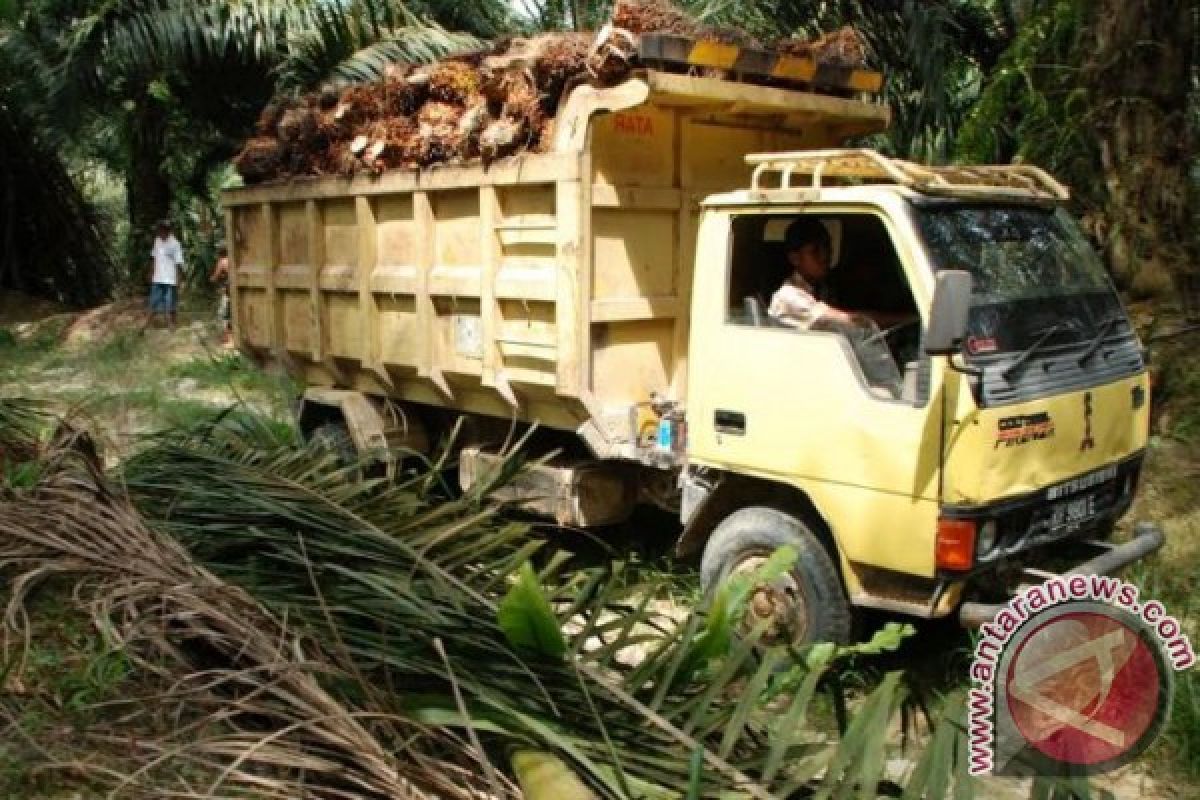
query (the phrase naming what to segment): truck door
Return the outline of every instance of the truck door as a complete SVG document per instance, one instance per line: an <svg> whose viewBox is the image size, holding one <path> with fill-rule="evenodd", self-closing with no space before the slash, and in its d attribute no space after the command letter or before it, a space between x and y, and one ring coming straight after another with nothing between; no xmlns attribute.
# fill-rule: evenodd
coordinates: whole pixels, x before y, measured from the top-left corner
<svg viewBox="0 0 1200 800"><path fill-rule="evenodd" d="M929 362L920 356L921 316L907 277L914 271L902 262L890 222L878 211L848 208L814 213L710 213L701 232L694 299L688 401L689 456L694 462L797 487L809 495L850 561L925 576L933 575L939 435L937 409L929 400ZM832 265L824 281L807 287L830 308L880 320L883 334L832 326L832 312L811 326L789 327L770 315L773 297L793 271L786 248L789 229L797 220L816 221L829 233Z"/></svg>

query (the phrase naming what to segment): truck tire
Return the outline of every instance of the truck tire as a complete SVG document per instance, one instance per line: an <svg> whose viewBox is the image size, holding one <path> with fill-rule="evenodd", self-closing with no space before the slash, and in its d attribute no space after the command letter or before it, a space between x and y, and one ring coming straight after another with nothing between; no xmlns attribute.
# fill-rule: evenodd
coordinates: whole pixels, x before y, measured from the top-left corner
<svg viewBox="0 0 1200 800"><path fill-rule="evenodd" d="M711 594L730 574L753 571L781 546L790 545L799 554L795 565L776 581L755 588L747 603L745 628L749 628L761 620L774 618L766 636L769 643L801 645L821 641L848 643L853 637L853 616L837 566L824 546L802 521L781 511L764 507L747 507L732 513L719 524L707 542L702 558L701 581L705 594Z"/></svg>
<svg viewBox="0 0 1200 800"><path fill-rule="evenodd" d="M359 460L357 451L347 425L344 421L329 421L321 424L314 428L307 438L310 443L336 454L340 466L345 467L354 464Z"/></svg>

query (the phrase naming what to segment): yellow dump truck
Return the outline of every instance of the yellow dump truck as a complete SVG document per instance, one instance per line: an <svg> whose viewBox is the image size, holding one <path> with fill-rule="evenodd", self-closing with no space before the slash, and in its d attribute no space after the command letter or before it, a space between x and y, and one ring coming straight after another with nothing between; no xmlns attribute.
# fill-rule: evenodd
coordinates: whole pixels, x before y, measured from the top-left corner
<svg viewBox="0 0 1200 800"><path fill-rule="evenodd" d="M754 566L783 544L800 554L788 575L758 588L749 609L797 641L848 639L858 607L978 623L1016 586L1054 570L1110 572L1161 547L1162 533L1147 523L1121 545L1108 538L1133 496L1148 435L1148 380L1140 342L1097 258L1062 207L1068 192L1034 167L929 168L839 146L887 127L889 110L858 91L878 87L854 72L836 93L645 69L615 88L575 87L559 108L553 150L483 165L451 165L351 179L321 178L230 190L224 194L236 339L245 352L283 365L307 387L299 407L305 433L345 437L362 452L433 448L464 418L458 462L464 487L495 464L513 428L533 429L527 447L549 457L506 489L514 501L565 526L597 527L622 522L640 502L678 513L678 553L699 557L706 587ZM797 219L820 223L833 251L823 308L840 308L856 324L791 327L770 314L773 295L789 277L788 231Z"/></svg>

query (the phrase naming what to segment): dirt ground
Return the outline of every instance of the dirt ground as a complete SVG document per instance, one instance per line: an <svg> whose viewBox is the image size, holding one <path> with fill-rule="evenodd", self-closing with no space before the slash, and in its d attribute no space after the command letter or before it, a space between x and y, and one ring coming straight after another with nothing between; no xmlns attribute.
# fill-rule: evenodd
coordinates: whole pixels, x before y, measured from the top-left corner
<svg viewBox="0 0 1200 800"><path fill-rule="evenodd" d="M34 297L15 291L0 289L0 327L7 327L22 323L44 319L67 310L66 308L52 301Z"/></svg>
<svg viewBox="0 0 1200 800"><path fill-rule="evenodd" d="M124 300L82 312L48 308L49 314L35 320L22 320L23 314L0 318L0 393L38 399L60 413L68 413L84 421L104 446L106 460L111 465L148 433L238 404L285 419L294 388L286 377L264 374L226 344L212 310L202 307L181 311L175 331L165 330L159 322L147 328L147 315L141 300Z"/></svg>

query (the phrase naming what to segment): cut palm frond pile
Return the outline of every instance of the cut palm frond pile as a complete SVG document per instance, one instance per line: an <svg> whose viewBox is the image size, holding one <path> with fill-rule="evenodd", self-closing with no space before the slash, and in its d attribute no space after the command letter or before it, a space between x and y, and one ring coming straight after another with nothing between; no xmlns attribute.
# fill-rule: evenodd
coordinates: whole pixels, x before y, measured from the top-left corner
<svg viewBox="0 0 1200 800"><path fill-rule="evenodd" d="M618 0L608 23L596 34L563 33L501 40L488 50L455 57L428 66L392 65L381 82L348 87L340 93L328 88L291 101L273 103L261 118L255 134L234 161L247 184L300 176L375 174L398 168L416 169L437 164L492 160L525 151L544 152L553 149L553 120L564 94L581 81L603 86L621 82L638 66L637 51L640 35L658 33L750 47L762 45L743 31L704 26L666 0ZM837 66L862 66L865 56L861 39L853 29L846 28L812 42L788 38L770 45L778 52L802 56Z"/></svg>
<svg viewBox="0 0 1200 800"><path fill-rule="evenodd" d="M44 419L45 412L38 403L24 398L0 397L0 462L19 459L23 460L35 457L39 449L38 431L41 423Z"/></svg>
<svg viewBox="0 0 1200 800"><path fill-rule="evenodd" d="M0 563L15 579L14 608L36 581L52 573L76 574L97 624L146 669L156 670L177 688L163 702L201 711L170 740L145 743L148 771L116 780L137 791L150 768L172 757L214 770L209 792L254 790L261 797L506 797L562 797L562 780L586 797L714 797L731 791L762 798L822 789L872 797L887 778L907 784L914 797L955 783L969 791L959 747L961 703L952 701L926 750L899 774L884 775L898 748L886 738L907 697L900 675L891 674L859 704L842 732L806 722L839 655L831 645L799 654L758 647L756 634L733 635L749 585L732 583L706 614L692 613L681 621L652 609L666 590L665 579L634 575L617 564L583 567L520 524L507 521L488 495L517 468L515 461L464 496L451 500L441 491L439 463L395 479L363 480L324 449L286 447L268 427L259 433L242 418L167 437L128 463L118 492L87 458L60 460L60 468L33 490L0 501ZM764 569L786 569L786 549ZM533 777L558 774L548 789Z"/></svg>

